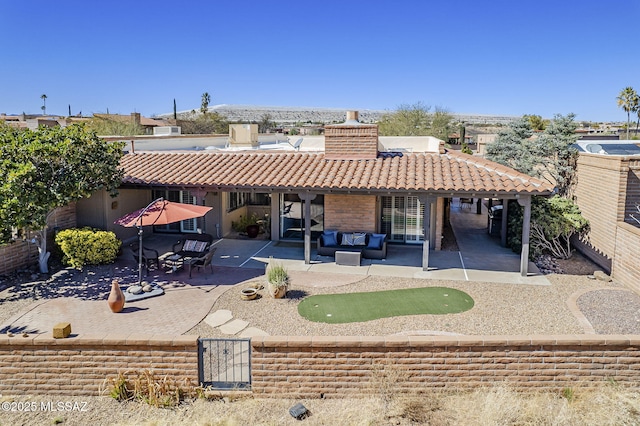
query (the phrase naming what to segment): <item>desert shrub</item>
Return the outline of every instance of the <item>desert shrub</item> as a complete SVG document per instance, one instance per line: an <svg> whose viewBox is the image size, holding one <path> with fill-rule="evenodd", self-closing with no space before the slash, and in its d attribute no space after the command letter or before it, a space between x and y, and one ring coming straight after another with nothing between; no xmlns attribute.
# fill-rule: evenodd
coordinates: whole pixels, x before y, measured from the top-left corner
<svg viewBox="0 0 640 426"><path fill-rule="evenodd" d="M167 377L157 378L152 370L146 370L132 377L128 377L128 372L120 372L117 377L106 379L109 389L109 393L111 397L119 401L136 400L141 401L156 407L171 407L176 406L186 398L201 398L205 396L204 389L200 386L195 386L188 380L181 385L174 380Z"/></svg>
<svg viewBox="0 0 640 426"><path fill-rule="evenodd" d="M117 238L113 232L97 230L89 228L75 229L63 230L58 232L55 238L55 242L60 248L63 254L63 262L76 268L81 268L86 265L110 264L114 262L118 254L122 242Z"/></svg>
<svg viewBox="0 0 640 426"><path fill-rule="evenodd" d="M276 287L287 286L289 278L288 273L285 267L279 264L275 263L269 265L267 269L267 280L269 284Z"/></svg>
<svg viewBox="0 0 640 426"><path fill-rule="evenodd" d="M551 198L537 197L532 197L531 212L530 258L534 259L542 254L547 253L557 258L566 259L571 257L573 251L570 240L573 235L582 235L588 231L588 221L582 216L579 208L573 201L557 195ZM509 246L516 252L521 250L523 208L515 201L509 203L508 218L508 224L509 228L507 241Z"/></svg>

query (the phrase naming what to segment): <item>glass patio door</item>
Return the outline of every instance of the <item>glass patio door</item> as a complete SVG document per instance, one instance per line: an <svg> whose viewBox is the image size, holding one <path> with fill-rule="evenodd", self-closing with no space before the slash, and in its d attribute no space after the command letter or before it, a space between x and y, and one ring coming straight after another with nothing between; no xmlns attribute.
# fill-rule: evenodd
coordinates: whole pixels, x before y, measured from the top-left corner
<svg viewBox="0 0 640 426"><path fill-rule="evenodd" d="M381 196L382 216L382 232L387 234L388 241L404 243L420 243L423 239L423 217L424 207L415 196L403 197L405 196Z"/></svg>
<svg viewBox="0 0 640 426"><path fill-rule="evenodd" d="M154 190L152 194L154 200L158 198L162 197L166 200L173 202L178 202L188 204L196 204L197 199L187 191L171 190ZM191 219L164 225L154 225L154 231L161 232L172 232L195 233L197 230L197 219Z"/></svg>
<svg viewBox="0 0 640 426"><path fill-rule="evenodd" d="M420 243L423 239L423 223L424 205L419 201L417 197L407 197L405 220L406 225L405 236L407 243Z"/></svg>

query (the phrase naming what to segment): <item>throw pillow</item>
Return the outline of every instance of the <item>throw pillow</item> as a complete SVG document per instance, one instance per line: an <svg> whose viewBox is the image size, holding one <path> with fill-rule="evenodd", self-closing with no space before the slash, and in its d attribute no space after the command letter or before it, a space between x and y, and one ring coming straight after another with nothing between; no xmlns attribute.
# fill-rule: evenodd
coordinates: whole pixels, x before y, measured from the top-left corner
<svg viewBox="0 0 640 426"><path fill-rule="evenodd" d="M193 240L186 240L183 245L182 251L194 251L196 244L199 241Z"/></svg>
<svg viewBox="0 0 640 426"><path fill-rule="evenodd" d="M337 231L324 231L322 235L324 246L336 246L337 244L337 238L336 240Z"/></svg>
<svg viewBox="0 0 640 426"><path fill-rule="evenodd" d="M371 235L368 243L367 248L371 249L375 249L378 250L382 248L383 239L378 235Z"/></svg>
<svg viewBox="0 0 640 426"><path fill-rule="evenodd" d="M198 252L204 252L207 246L207 242L203 241L197 241L194 247L193 251Z"/></svg>
<svg viewBox="0 0 640 426"><path fill-rule="evenodd" d="M376 233L370 235L375 236L376 236L381 238L383 242L384 242L387 236L387 234L374 234Z"/></svg>
<svg viewBox="0 0 640 426"><path fill-rule="evenodd" d="M349 233L344 233L343 232L342 237L341 245L348 246L352 246L354 245L353 240L353 234Z"/></svg>
<svg viewBox="0 0 640 426"><path fill-rule="evenodd" d="M359 233L357 232L353 234L353 245L356 246L365 246L366 244L366 233Z"/></svg>

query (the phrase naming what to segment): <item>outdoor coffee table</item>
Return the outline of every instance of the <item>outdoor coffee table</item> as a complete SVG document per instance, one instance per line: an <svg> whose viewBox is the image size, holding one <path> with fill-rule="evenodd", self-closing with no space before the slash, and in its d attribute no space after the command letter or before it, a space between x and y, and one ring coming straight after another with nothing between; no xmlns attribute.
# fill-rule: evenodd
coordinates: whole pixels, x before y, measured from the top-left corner
<svg viewBox="0 0 640 426"><path fill-rule="evenodd" d="M169 256L167 256L164 260L164 262L166 267L170 267L174 272L183 267L184 263L184 259L181 255L177 254L173 254Z"/></svg>
<svg viewBox="0 0 640 426"><path fill-rule="evenodd" d="M360 266L361 256L361 251L335 251L335 261L337 265Z"/></svg>

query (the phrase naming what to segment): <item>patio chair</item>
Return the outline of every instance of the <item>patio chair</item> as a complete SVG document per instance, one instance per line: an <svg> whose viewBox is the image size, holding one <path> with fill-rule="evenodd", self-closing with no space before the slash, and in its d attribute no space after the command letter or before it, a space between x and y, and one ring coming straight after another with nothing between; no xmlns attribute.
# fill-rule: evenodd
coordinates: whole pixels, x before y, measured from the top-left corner
<svg viewBox="0 0 640 426"><path fill-rule="evenodd" d="M188 261L189 276L191 279L192 273L193 268L205 268L210 265L212 273L213 273L212 259L216 250L216 247L212 247L204 256L193 258Z"/></svg>
<svg viewBox="0 0 640 426"><path fill-rule="evenodd" d="M150 266L155 265L157 270L159 267L159 255L158 251L154 249L148 248L143 245L142 248L142 263L146 270L146 275L148 275L149 269ZM140 262L139 257L139 243L136 242L129 245L133 256L137 264L141 263Z"/></svg>

